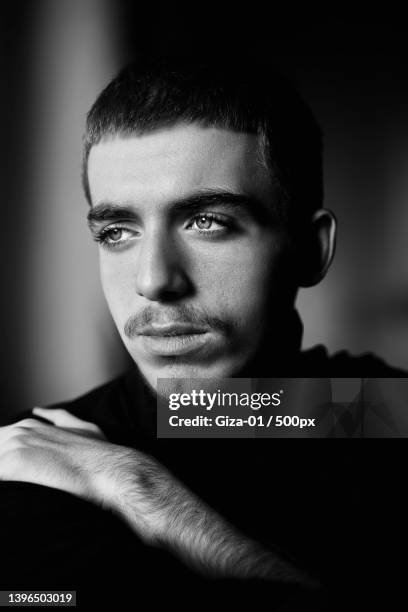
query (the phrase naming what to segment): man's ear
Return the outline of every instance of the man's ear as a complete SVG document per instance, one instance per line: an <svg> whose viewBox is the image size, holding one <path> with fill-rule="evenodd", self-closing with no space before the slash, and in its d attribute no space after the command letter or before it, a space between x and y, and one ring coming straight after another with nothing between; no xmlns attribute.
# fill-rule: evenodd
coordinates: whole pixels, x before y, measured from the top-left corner
<svg viewBox="0 0 408 612"><path fill-rule="evenodd" d="M332 261L335 252L336 240L336 230L337 224L335 215L329 209L319 209L312 216L303 245L300 255L299 268L299 286L304 287L309 287L318 284L324 277Z"/></svg>

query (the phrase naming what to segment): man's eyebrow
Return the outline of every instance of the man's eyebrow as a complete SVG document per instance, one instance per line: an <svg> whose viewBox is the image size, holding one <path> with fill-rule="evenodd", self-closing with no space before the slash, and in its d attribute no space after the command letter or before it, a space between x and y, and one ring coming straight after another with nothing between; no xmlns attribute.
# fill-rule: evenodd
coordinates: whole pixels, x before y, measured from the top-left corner
<svg viewBox="0 0 408 612"><path fill-rule="evenodd" d="M106 221L112 222L119 221L134 221L138 219L138 215L135 209L130 205L119 205L108 202L104 202L97 205L90 210L87 215L87 220L88 224L91 229L95 226Z"/></svg>
<svg viewBox="0 0 408 612"><path fill-rule="evenodd" d="M264 209L264 205L256 198L250 195L225 191L206 191L188 196L185 198L175 201L171 207L174 212L183 211L199 212L202 209L214 206L222 206L231 208L235 207L245 209L250 213L255 214L259 213L259 209Z"/></svg>
<svg viewBox="0 0 408 612"><path fill-rule="evenodd" d="M188 212L194 213L214 205L234 208L235 207L243 209L252 216L258 218L267 214L266 206L257 198L247 194L224 191L209 190L184 197L169 203L168 207L169 213ZM102 202L91 209L87 216L88 225L91 229L101 223L108 221L112 223L116 221L135 221L139 219L137 207L130 204L117 204L109 202Z"/></svg>

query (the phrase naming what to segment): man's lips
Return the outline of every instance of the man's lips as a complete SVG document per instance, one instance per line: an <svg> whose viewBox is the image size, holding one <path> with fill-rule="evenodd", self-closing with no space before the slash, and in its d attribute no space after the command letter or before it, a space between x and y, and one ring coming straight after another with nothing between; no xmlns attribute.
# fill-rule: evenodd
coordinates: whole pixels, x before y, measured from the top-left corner
<svg viewBox="0 0 408 612"><path fill-rule="evenodd" d="M207 332L207 329L197 327L190 324L178 323L171 323L173 324L155 325L150 325L140 328L137 332L137 336L161 337L184 336L188 336L196 334L203 334Z"/></svg>
<svg viewBox="0 0 408 612"><path fill-rule="evenodd" d="M139 329L136 336L140 338L145 352L152 356L159 357L180 357L194 354L202 350L211 337L210 330L198 327L192 324L178 323L161 325L149 325Z"/></svg>

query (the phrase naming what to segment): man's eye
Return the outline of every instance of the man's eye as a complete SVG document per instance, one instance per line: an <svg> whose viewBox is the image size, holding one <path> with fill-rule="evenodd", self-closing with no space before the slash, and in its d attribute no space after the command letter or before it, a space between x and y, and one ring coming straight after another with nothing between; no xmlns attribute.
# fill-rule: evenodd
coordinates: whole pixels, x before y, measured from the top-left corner
<svg viewBox="0 0 408 612"><path fill-rule="evenodd" d="M199 217L194 221L199 229L203 230L207 230L211 228L213 221L213 219L207 216L204 215Z"/></svg>
<svg viewBox="0 0 408 612"><path fill-rule="evenodd" d="M95 240L105 247L114 248L121 245L125 243L135 235L135 232L128 229L124 227L109 227L104 229L95 236Z"/></svg>
<svg viewBox="0 0 408 612"><path fill-rule="evenodd" d="M230 225L225 218L220 216L213 213L204 213L195 216L190 222L186 229L192 229L197 231L201 233L218 233L227 231Z"/></svg>
<svg viewBox="0 0 408 612"><path fill-rule="evenodd" d="M123 235L123 229L121 228L114 228L105 233L105 238L109 239L111 242L115 242L120 241Z"/></svg>

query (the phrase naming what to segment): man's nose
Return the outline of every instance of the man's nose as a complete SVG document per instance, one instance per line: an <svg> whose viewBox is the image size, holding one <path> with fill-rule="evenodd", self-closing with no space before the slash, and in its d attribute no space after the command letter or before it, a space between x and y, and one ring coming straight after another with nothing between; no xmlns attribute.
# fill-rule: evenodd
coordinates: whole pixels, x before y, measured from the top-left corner
<svg viewBox="0 0 408 612"><path fill-rule="evenodd" d="M137 261L136 280L136 292L147 299L153 301L169 301L178 299L188 293L192 286L184 268L181 255L173 241L168 239L160 233L150 236L145 235L140 242Z"/></svg>

